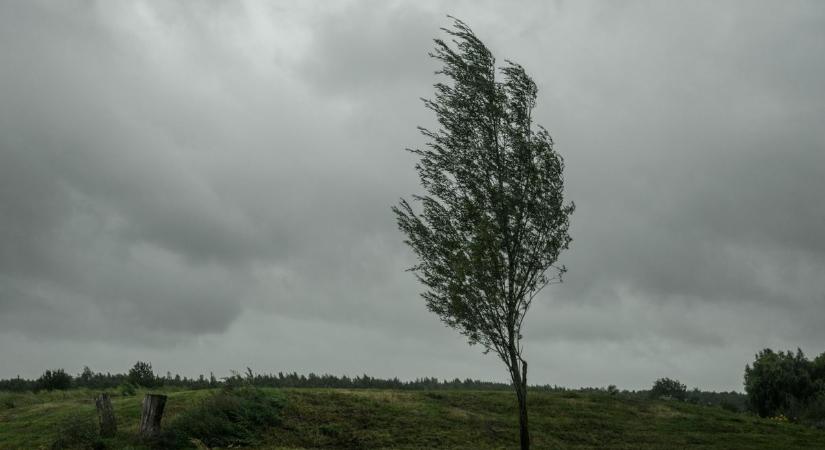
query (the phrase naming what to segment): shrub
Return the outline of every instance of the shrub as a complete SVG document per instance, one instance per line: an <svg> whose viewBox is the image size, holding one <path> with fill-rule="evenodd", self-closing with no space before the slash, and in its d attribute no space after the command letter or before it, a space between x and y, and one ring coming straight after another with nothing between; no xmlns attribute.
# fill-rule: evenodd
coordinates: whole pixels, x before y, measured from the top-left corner
<svg viewBox="0 0 825 450"><path fill-rule="evenodd" d="M102 450L106 448L105 444L98 435L96 423L90 418L81 416L70 416L63 421L57 428L57 433L54 441L52 442L51 449L55 450L85 448L97 450Z"/></svg>
<svg viewBox="0 0 825 450"><path fill-rule="evenodd" d="M800 420L804 423L821 429L825 429L825 391L821 391L814 397L808 400L800 412Z"/></svg>
<svg viewBox="0 0 825 450"><path fill-rule="evenodd" d="M280 420L280 414L284 401L279 397L268 394L259 389L251 387L226 388L206 398L197 406L180 413L160 436L157 445L164 448L192 447L193 439L209 447L231 447L255 445L259 443L261 434L267 426L277 424Z"/></svg>
<svg viewBox="0 0 825 450"><path fill-rule="evenodd" d="M729 401L725 400L723 400L719 405L721 408L727 411L737 413L742 412L739 407L735 404Z"/></svg>
<svg viewBox="0 0 825 450"><path fill-rule="evenodd" d="M126 382L117 387L120 395L126 397L133 396L136 394L137 386L128 382Z"/></svg>
<svg viewBox="0 0 825 450"><path fill-rule="evenodd" d="M687 393L687 389L685 385L674 379L666 378L660 378L654 382L654 384L650 392L650 396L654 398L668 397L680 400L685 400Z"/></svg>
<svg viewBox="0 0 825 450"><path fill-rule="evenodd" d="M71 388L72 377L62 369L53 370L46 370L38 379L36 383L38 389L44 389L49 391L56 390L65 390Z"/></svg>

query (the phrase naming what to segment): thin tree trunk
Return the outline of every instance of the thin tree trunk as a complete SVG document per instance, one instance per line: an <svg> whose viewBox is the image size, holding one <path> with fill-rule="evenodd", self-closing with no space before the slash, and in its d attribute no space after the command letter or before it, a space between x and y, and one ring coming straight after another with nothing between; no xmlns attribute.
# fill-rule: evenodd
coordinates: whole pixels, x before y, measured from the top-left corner
<svg viewBox="0 0 825 450"><path fill-rule="evenodd" d="M517 388L520 393L518 397L519 401L519 416L520 434L521 450L529 450L530 446L530 440L528 423L527 404L527 363L522 360L522 368L521 379L519 385Z"/></svg>
<svg viewBox="0 0 825 450"><path fill-rule="evenodd" d="M97 410L99 419L100 437L114 437L117 430L116 420L115 416L109 395L105 393L101 393L95 400Z"/></svg>
<svg viewBox="0 0 825 450"><path fill-rule="evenodd" d="M527 363L522 360L521 371L519 368L517 358L513 355L511 358L510 370L514 388L516 392L519 410L519 425L520 447L523 450L529 450L530 446L530 441L527 410L527 384L526 380L527 368Z"/></svg>
<svg viewBox="0 0 825 450"><path fill-rule="evenodd" d="M157 435L161 429L161 421L167 397L166 395L150 394L146 394L142 403L142 409L139 432L140 436L144 438L151 438Z"/></svg>

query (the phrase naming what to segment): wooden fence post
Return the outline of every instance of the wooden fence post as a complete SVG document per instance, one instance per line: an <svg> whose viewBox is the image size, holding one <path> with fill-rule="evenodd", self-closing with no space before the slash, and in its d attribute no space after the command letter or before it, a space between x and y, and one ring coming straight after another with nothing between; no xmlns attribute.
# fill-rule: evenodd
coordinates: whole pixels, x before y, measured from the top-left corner
<svg viewBox="0 0 825 450"><path fill-rule="evenodd" d="M161 421L163 412L167 398L165 395L153 394L146 394L143 400L139 431L140 436L144 438L151 438L157 435L161 429Z"/></svg>
<svg viewBox="0 0 825 450"><path fill-rule="evenodd" d="M101 393L96 397L95 402L99 419L100 437L111 437L115 436L117 429L116 419L109 395L105 393Z"/></svg>

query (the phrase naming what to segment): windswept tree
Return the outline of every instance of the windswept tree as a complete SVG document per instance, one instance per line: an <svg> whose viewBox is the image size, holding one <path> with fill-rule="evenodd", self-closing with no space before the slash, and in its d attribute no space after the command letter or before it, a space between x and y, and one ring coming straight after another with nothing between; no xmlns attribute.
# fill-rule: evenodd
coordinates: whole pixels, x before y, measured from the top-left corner
<svg viewBox="0 0 825 450"><path fill-rule="evenodd" d="M434 99L424 101L427 108L435 113L439 126L437 130L418 127L428 141L426 149L409 149L421 158L416 166L425 194L413 196L415 207L404 199L394 209L400 230L406 234L406 242L418 256L418 262L412 269L426 289L422 294L429 309L468 338L470 345L479 344L499 356L507 367L516 393L519 408L521 448L530 448L527 414L527 363L523 356L522 329L524 318L534 298L548 284L560 282L566 269L556 263L560 253L570 245L569 218L575 207L563 198L563 159L554 149L552 138L544 128L533 123L532 114L537 95L537 86L521 66L508 60L497 70L492 53L463 21L454 19L454 29L441 29L452 38L450 43L435 38L435 51L429 55L444 65L437 73L445 76L449 81L436 83Z"/></svg>

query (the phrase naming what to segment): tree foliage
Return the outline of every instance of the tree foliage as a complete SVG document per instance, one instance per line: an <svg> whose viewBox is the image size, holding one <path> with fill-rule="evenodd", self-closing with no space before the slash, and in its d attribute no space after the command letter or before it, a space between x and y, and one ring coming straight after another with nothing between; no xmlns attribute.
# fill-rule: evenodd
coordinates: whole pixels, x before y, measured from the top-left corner
<svg viewBox="0 0 825 450"><path fill-rule="evenodd" d="M428 141L426 149L409 149L421 158L415 166L425 193L412 198L421 207L418 212L406 199L393 209L406 242L418 256L418 262L412 269L426 289L422 294L429 309L468 338L470 344L481 344L487 352L492 351L504 361L516 386L526 386L526 363L522 356L521 331L524 318L536 294L549 283L560 282L566 268L556 265L559 254L570 245L569 218L574 209L573 203L565 203L563 195L563 159L554 149L552 138L544 128L534 124L532 115L538 89L523 67L508 60L497 70L495 57L464 22L454 19L454 29L443 29L451 38L455 48L441 39L435 39L435 51L429 55L444 64L439 72L450 81L435 83L435 98L424 101L426 107L434 112L439 125L437 130L418 127Z"/></svg>
<svg viewBox="0 0 825 450"><path fill-rule="evenodd" d="M133 367L129 371L127 377L128 382L134 385L152 388L162 384L162 380L154 374L151 363L141 361L137 361Z"/></svg>
<svg viewBox="0 0 825 450"><path fill-rule="evenodd" d="M654 384L651 389L650 394L652 398L669 397L681 400L685 400L687 397L687 387L677 380L668 378L660 378L654 382Z"/></svg>
<svg viewBox="0 0 825 450"><path fill-rule="evenodd" d="M47 370L40 376L36 382L36 388L43 389L50 391L55 390L65 390L70 388L72 383L72 377L62 369L58 369L54 370Z"/></svg>
<svg viewBox="0 0 825 450"><path fill-rule="evenodd" d="M520 329L524 316L537 292L551 281L559 280L565 269L554 265L559 255L570 243L568 218L574 206L563 201L563 160L553 149L552 139L544 128L533 126L531 112L535 104L537 87L520 66L511 62L501 69L505 81L496 81L495 60L490 52L464 23L456 20L456 30L444 30L456 39L457 51L438 38L433 57L445 63L440 73L452 79L454 84L437 83L435 100L425 100L426 106L435 112L442 129L433 131L420 127L422 134L430 139L427 149L410 150L421 157L416 167L426 194L415 196L424 210L417 214L405 199L395 209L399 226L407 236L406 242L419 257L419 263L412 268L428 290L422 294L428 307L452 327L458 328L473 343L479 343L508 361L508 350L521 336L510 336L509 329Z"/></svg>
<svg viewBox="0 0 825 450"><path fill-rule="evenodd" d="M825 354L821 355L813 363L807 359L799 348L796 353L765 349L757 354L753 365L747 365L745 371L745 387L751 409L761 416L773 416L779 414L783 414L793 419L797 417L808 402L816 397L818 393L825 393L825 380L823 371L820 366L825 358Z"/></svg>

